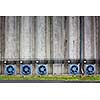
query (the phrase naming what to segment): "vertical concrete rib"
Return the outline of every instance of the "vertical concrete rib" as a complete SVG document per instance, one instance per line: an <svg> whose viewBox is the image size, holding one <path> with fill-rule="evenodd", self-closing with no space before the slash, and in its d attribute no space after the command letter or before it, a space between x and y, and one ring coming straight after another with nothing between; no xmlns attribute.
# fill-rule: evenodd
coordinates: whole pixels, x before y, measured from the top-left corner
<svg viewBox="0 0 100 100"><path fill-rule="evenodd" d="M60 17L54 16L53 19L53 47L51 47L53 50L53 59L56 59L54 60L59 59L64 59L64 52L62 48L62 41L63 37L62 28L62 17L58 16ZM62 66L64 65L60 64L54 64L53 67L53 74L59 74L57 75L62 74ZM63 45L64 47L64 43L63 41Z"/></svg>
<svg viewBox="0 0 100 100"><path fill-rule="evenodd" d="M79 17L75 17L74 15L74 17L72 16L70 17L69 18L69 42L68 40L69 48L69 59L75 59L73 60L77 59L75 60L80 59L80 24Z"/></svg>
<svg viewBox="0 0 100 100"><path fill-rule="evenodd" d="M45 59L46 57L46 46L45 33L45 17L43 16L40 16L36 17L36 34L35 32L36 40L36 44L35 45L36 49L35 54L36 52L35 56L37 56L34 58L41 59Z"/></svg>
<svg viewBox="0 0 100 100"><path fill-rule="evenodd" d="M31 60L32 58L32 17L24 16L22 17L21 18L21 27L20 40L20 60Z"/></svg>

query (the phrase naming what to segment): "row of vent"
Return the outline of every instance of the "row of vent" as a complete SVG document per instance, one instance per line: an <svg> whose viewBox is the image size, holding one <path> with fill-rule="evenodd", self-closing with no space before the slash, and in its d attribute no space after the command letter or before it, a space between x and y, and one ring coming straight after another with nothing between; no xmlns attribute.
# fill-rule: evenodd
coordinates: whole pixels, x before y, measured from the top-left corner
<svg viewBox="0 0 100 100"><path fill-rule="evenodd" d="M47 64L38 64L37 68L36 66L36 71L37 75L47 75L48 73L48 68ZM32 75L32 66L29 64L24 64L20 67L21 69L20 74L23 75ZM16 75L17 74L16 71L16 66L11 64L9 65L5 65L5 69L4 73L7 75ZM80 74L80 66L76 64L70 64L68 71L69 74L75 75ZM87 64L87 66L86 64L84 68L85 74L91 75L95 74L96 70L96 68L94 64Z"/></svg>

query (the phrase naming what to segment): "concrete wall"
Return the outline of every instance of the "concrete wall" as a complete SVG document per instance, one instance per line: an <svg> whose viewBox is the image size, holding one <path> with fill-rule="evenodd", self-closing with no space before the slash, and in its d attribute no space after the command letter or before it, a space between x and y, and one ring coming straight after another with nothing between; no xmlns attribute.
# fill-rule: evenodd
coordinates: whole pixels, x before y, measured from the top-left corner
<svg viewBox="0 0 100 100"><path fill-rule="evenodd" d="M32 17L27 17L29 16L25 17L26 16L22 17L21 18L21 29L19 39L20 37L20 60L27 60L32 59L32 55L33 57L32 53L32 49L33 45L32 46L33 42L32 44L33 40L33 37L32 26L33 28L32 23Z"/></svg>
<svg viewBox="0 0 100 100"><path fill-rule="evenodd" d="M43 59L41 60L48 59L80 59L80 17L78 16L69 16L71 17L65 16L55 16L51 17L45 16L47 17L41 16L33 17L25 16L17 17L11 16L12 17L7 16L5 17L0 17L0 60L26 60ZM100 49L100 44L99 46L100 38L100 33L99 35L100 29L100 17L84 17L83 36L83 44L84 42L83 49L83 58L86 59L99 59L100 57L99 51ZM60 75L58 74L63 74L67 73L68 69L68 65L62 64L50 64L48 65L49 73L51 74L55 74ZM33 66L33 73L35 73L35 69L36 67L34 64ZM98 74L100 71L98 66L100 66L97 64ZM1 69L3 72L3 67L2 65ZM20 71L20 69L17 70Z"/></svg>
<svg viewBox="0 0 100 100"><path fill-rule="evenodd" d="M72 59L79 59L80 57L80 24L79 17L76 17L72 16L74 17L69 17L69 37L68 35L69 39L68 41L69 47L68 45L69 51L69 57L67 58Z"/></svg>
<svg viewBox="0 0 100 100"><path fill-rule="evenodd" d="M96 35L94 23L96 23L94 21L94 17L84 17L84 58L87 59L96 59L96 36L94 35Z"/></svg>

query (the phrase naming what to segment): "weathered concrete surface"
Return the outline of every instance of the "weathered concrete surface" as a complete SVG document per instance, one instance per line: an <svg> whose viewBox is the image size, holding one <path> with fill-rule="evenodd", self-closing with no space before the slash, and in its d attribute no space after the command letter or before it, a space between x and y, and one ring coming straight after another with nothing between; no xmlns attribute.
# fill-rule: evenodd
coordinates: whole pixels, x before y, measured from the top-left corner
<svg viewBox="0 0 100 100"><path fill-rule="evenodd" d="M84 59L91 60L95 59L96 61L97 57L97 52L96 51L97 47L96 40L97 42L96 33L97 28L95 22L95 17L92 17L88 16L90 17L85 16L84 19ZM96 64L96 73L98 73L98 66L97 68L98 64Z"/></svg>
<svg viewBox="0 0 100 100"><path fill-rule="evenodd" d="M25 17L21 17L21 27L20 40L20 60L28 60L32 58L32 17L24 16Z"/></svg>
<svg viewBox="0 0 100 100"><path fill-rule="evenodd" d="M34 27L33 22L33 18L28 16L22 16L21 19L21 26L19 39L20 41L19 48L20 46L19 50L20 48L20 58L19 56L20 60L32 60L32 59L34 55L34 48L33 50L34 46L33 48L34 44L34 35L33 37L34 30L33 32ZM34 68L33 66L32 70Z"/></svg>
<svg viewBox="0 0 100 100"><path fill-rule="evenodd" d="M50 17L46 16L48 17L45 17L45 36L46 46L45 44L46 48L46 59L50 59L50 47L51 49L50 45L51 47L50 43L51 45L50 39L51 41L51 33L50 29L51 31L50 22ZM51 74L52 74L53 69L51 64L48 64L48 73Z"/></svg>
<svg viewBox="0 0 100 100"><path fill-rule="evenodd" d="M5 60L31 60L36 58L39 59L80 59L80 17L74 16L67 17L57 16L49 17L39 16L34 17L24 16L19 17L9 16L11 17L8 16L4 17L0 17L0 59ZM84 20L84 27L83 25L84 33L84 38L83 40L84 44L83 55L85 59L96 59L100 60L100 53L99 55L100 49L100 33L99 35L100 29L100 17L86 17L85 15ZM58 64L53 64L55 65L50 64L48 68L50 74L62 74L67 73L68 69L68 65ZM100 73L100 69L99 64L97 64L96 67L98 71L97 73ZM35 73L35 65L33 65L34 69L33 73ZM1 72L3 72L4 71L3 66ZM20 70L21 69L18 69L18 73Z"/></svg>
<svg viewBox="0 0 100 100"><path fill-rule="evenodd" d="M44 59L46 58L46 41L45 37L46 39L45 34L45 17L36 17L36 33L35 37L36 35L35 41L36 39L36 43L35 46L36 48L35 55L36 53L35 58Z"/></svg>
<svg viewBox="0 0 100 100"><path fill-rule="evenodd" d="M69 38L68 43L69 47L68 45L69 50L68 51L69 57L67 58L72 59L79 59L80 57L80 24L79 17L76 17L72 16L74 17L69 17L69 37L68 35Z"/></svg>
<svg viewBox="0 0 100 100"><path fill-rule="evenodd" d="M0 23L1 29L0 27L1 33L0 31L1 37L0 36L1 41L0 39L1 47L1 58L0 59L3 60L4 60L5 47L5 17L3 16L1 17L0 18ZM0 69L1 69L1 73L4 73L4 66L5 65L1 64L1 68Z"/></svg>
<svg viewBox="0 0 100 100"><path fill-rule="evenodd" d="M18 22L18 18L14 16L6 16L5 19L5 31L2 35L4 34L4 41L3 39L1 40L5 42L2 44L6 44L2 47L4 48L4 53L3 51L2 56L4 59L2 60L15 61L19 60L19 30L18 26L19 28ZM3 64L2 73L4 73L5 64L4 66ZM16 66L18 73L19 71L18 67L19 68L19 65L17 65L18 66L17 68Z"/></svg>
<svg viewBox="0 0 100 100"><path fill-rule="evenodd" d="M65 33L64 42L64 59L69 59L69 17L67 16L68 17L64 17L64 23L62 31ZM65 64L64 65L64 74L68 73L68 63L67 63Z"/></svg>
<svg viewBox="0 0 100 100"><path fill-rule="evenodd" d="M18 55L19 52L17 50L17 45L18 47L17 43L17 39L16 35L17 37L16 28L16 17L5 17L5 60L15 60L19 58L19 53Z"/></svg>
<svg viewBox="0 0 100 100"><path fill-rule="evenodd" d="M96 44L96 39L95 36L96 38L95 33L94 20L94 18L92 17L84 17L84 58L87 59L96 59L96 46L95 48Z"/></svg>
<svg viewBox="0 0 100 100"><path fill-rule="evenodd" d="M68 50L68 41L67 43L68 39L68 27L69 29L68 24L68 17L62 17L62 23L61 21L62 27L62 45L61 43L62 48L61 46L62 52L62 56L63 54L62 59L68 59L68 52L67 54ZM61 66L63 67L62 68L61 71L62 69L62 74L66 74L68 70L68 67L67 66L69 65L65 64Z"/></svg>
<svg viewBox="0 0 100 100"><path fill-rule="evenodd" d="M62 17L55 17L57 16L53 17L53 47L51 47L53 50L52 54L53 52L53 59L64 59L64 42L63 37L65 37L63 32L62 31L62 19L63 21ZM60 64L54 64L53 67L53 74L62 74L62 70L64 70L61 68L64 68L64 65Z"/></svg>
<svg viewBox="0 0 100 100"><path fill-rule="evenodd" d="M95 28L96 41L96 59L100 62L100 17L95 17L95 24L96 30ZM97 74L100 74L100 63L97 63L96 64L96 68Z"/></svg>
<svg viewBox="0 0 100 100"><path fill-rule="evenodd" d="M46 38L46 26L45 28L46 25L45 20L46 20L44 16L39 16L35 18L35 58L38 59L43 59L43 61L46 57L46 41L47 43ZM49 44L48 43L48 45L49 45ZM35 65L35 67L36 67L36 66ZM35 72L36 72L36 71L35 70Z"/></svg>
<svg viewBox="0 0 100 100"><path fill-rule="evenodd" d="M68 40L68 51L65 52L68 52L68 59L69 59L73 60L71 59L78 60L80 59L80 21L79 17L72 16L70 17L69 18L69 27ZM70 66L69 64L68 68Z"/></svg>

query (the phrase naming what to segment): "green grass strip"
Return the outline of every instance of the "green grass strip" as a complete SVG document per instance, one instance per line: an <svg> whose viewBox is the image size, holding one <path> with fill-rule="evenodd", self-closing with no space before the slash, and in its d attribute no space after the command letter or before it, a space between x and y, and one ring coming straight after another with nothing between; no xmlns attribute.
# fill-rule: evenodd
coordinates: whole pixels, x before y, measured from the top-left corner
<svg viewBox="0 0 100 100"><path fill-rule="evenodd" d="M74 76L69 75L71 76L67 75L57 76L56 75L52 76L54 75L49 75L39 76L35 75L23 76L17 75L13 76L12 74L12 76L8 75L0 75L0 80L88 80L86 81L91 80L93 81L100 80L100 75L98 75L90 76L92 75L88 76L75 76L73 75Z"/></svg>

